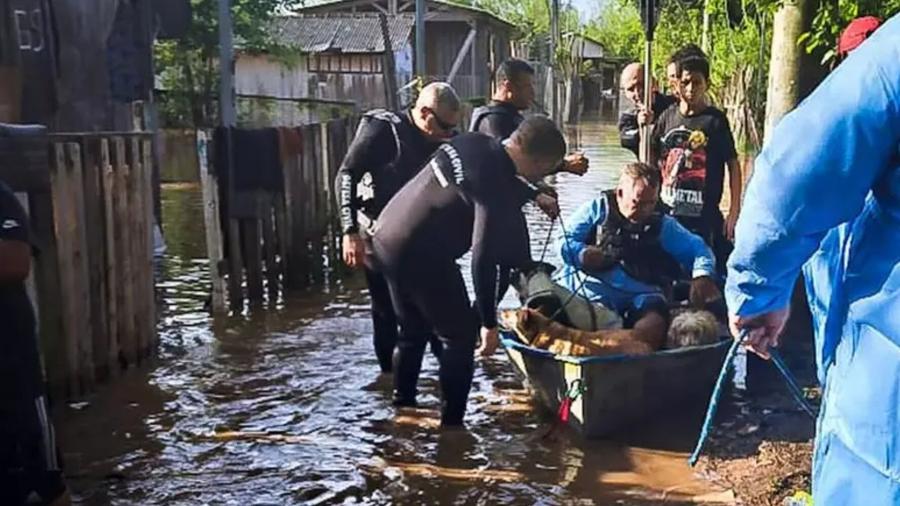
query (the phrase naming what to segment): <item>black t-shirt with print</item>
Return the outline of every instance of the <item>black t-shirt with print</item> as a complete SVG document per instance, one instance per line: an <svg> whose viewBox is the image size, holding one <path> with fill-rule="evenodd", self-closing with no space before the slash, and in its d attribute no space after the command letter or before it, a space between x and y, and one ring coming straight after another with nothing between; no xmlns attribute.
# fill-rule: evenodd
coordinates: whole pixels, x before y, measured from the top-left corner
<svg viewBox="0 0 900 506"><path fill-rule="evenodd" d="M652 137L652 144L662 175L661 201L671 209L670 213L682 222L702 222L707 228L722 220L718 207L723 193L725 167L727 162L737 157L733 136L727 118L723 112L711 106L692 116L683 116L677 103L665 110L655 124Z"/></svg>

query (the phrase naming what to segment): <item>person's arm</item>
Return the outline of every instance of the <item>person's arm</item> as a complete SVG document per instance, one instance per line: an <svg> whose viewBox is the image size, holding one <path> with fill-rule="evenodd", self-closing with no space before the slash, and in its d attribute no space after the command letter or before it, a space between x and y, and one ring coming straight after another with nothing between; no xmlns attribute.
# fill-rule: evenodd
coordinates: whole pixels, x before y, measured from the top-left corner
<svg viewBox="0 0 900 506"><path fill-rule="evenodd" d="M396 154L396 145L391 128L387 121L372 118L364 116L350 145L336 176L335 186L340 216L341 229L344 234L357 234L357 214L359 210L357 198L357 185L364 174L379 169L391 161Z"/></svg>
<svg viewBox="0 0 900 506"><path fill-rule="evenodd" d="M730 199L729 212L726 218L724 234L729 241L734 241L734 232L737 221L740 214L743 188L743 176L740 164L737 158L733 158L727 162L729 178Z"/></svg>
<svg viewBox="0 0 900 506"><path fill-rule="evenodd" d="M713 253L702 238L686 229L675 219L669 216L663 216L660 233L660 244L665 251L692 273L692 278L697 278L705 276L713 276L715 272L715 258Z"/></svg>
<svg viewBox="0 0 900 506"><path fill-rule="evenodd" d="M742 211L737 223L735 250L729 258L726 296L730 313L744 320L756 315L774 314L788 307L792 289L801 267L811 256L829 230L852 219L859 214L870 191L896 158L900 134L900 24L896 20L873 35L873 43L863 45L802 103L779 123L757 160L744 198ZM766 332L764 347L776 341L777 330L774 326ZM743 325L732 318L733 328Z"/></svg>
<svg viewBox="0 0 900 506"><path fill-rule="evenodd" d="M25 212L12 192L4 186L0 188L0 286L20 283L28 277L31 267L31 255L32 251L27 216Z"/></svg>
<svg viewBox="0 0 900 506"><path fill-rule="evenodd" d="M342 235L342 254L345 264L352 269L362 265L364 253L364 244L358 232L357 217L359 209L357 194L357 186L364 173L378 170L393 159L396 154L397 147L390 124L386 121L364 116L359 125L357 132L337 173L335 184Z"/></svg>
<svg viewBox="0 0 900 506"><path fill-rule="evenodd" d="M560 250L560 256L564 263L580 270L583 270L583 257L586 249L590 246L587 242L591 230L606 218L606 206L605 197L600 197L584 204L576 210L574 214L565 221L566 229L560 232L559 246Z"/></svg>

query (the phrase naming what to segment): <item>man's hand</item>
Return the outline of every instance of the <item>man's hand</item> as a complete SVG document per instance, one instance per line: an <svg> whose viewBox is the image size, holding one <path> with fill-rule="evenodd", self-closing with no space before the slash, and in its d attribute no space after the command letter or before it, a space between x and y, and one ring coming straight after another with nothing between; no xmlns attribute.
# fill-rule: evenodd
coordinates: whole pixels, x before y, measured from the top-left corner
<svg viewBox="0 0 900 506"><path fill-rule="evenodd" d="M654 122L654 115L652 110L649 110L643 107L643 104L641 104L636 115L639 127L643 127Z"/></svg>
<svg viewBox="0 0 900 506"><path fill-rule="evenodd" d="M726 239L733 242L735 233L736 224L739 216L739 212L738 212L732 207L729 211L728 215L724 223L724 228L723 232Z"/></svg>
<svg viewBox="0 0 900 506"><path fill-rule="evenodd" d="M589 161L585 155L579 151L565 156L563 166L565 171L579 176L583 175L587 172L589 165Z"/></svg>
<svg viewBox="0 0 900 506"><path fill-rule="evenodd" d="M354 233L343 234L342 243L343 260L348 267L355 269L362 266L365 253L364 243L359 234Z"/></svg>
<svg viewBox="0 0 900 506"><path fill-rule="evenodd" d="M584 249L581 254L581 260L582 268L587 271L591 271L600 272L608 270L617 264L619 260L624 255L624 247L617 245L608 245L605 249L595 246L589 246Z"/></svg>
<svg viewBox="0 0 900 506"><path fill-rule="evenodd" d="M482 357L488 357L494 354L499 345L498 327L490 328L482 327L480 333L481 343L477 351Z"/></svg>
<svg viewBox="0 0 900 506"><path fill-rule="evenodd" d="M718 287L712 278L708 276L700 276L692 280L691 284L689 297L691 305L696 308L701 308L707 304L721 298L722 294Z"/></svg>
<svg viewBox="0 0 900 506"><path fill-rule="evenodd" d="M734 336L739 336L742 329L749 329L749 334L743 346L765 359L770 359L769 348L778 346L780 337L790 314L789 306L781 309L750 317L744 317L733 315L729 317L730 329Z"/></svg>
<svg viewBox="0 0 900 506"><path fill-rule="evenodd" d="M535 201L539 208L551 219L556 219L559 215L560 211L557 199L544 193L539 193L535 199Z"/></svg>

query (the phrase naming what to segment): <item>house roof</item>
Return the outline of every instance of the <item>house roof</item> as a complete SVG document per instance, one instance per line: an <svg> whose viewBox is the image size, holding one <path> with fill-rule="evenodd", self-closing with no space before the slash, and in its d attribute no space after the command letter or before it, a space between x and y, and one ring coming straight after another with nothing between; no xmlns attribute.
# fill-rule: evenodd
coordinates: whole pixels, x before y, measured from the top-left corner
<svg viewBox="0 0 900 506"><path fill-rule="evenodd" d="M307 53L337 52L346 53L379 53L385 51L379 17L375 14L359 13L354 14L333 13L317 15L313 14L280 16L272 21L272 35L276 43ZM414 17L407 15L387 16L388 30L392 48L396 50L408 44L414 24Z"/></svg>
<svg viewBox="0 0 900 506"><path fill-rule="evenodd" d="M468 5L449 0L426 0L429 8L440 10L458 10L480 15L485 17L499 25L504 25L509 28L516 28L512 23L485 9L471 5ZM324 8L333 8L343 4L347 4L348 8L359 3L357 0L325 0L314 3L309 3L305 6L294 10L298 13L309 12L320 12Z"/></svg>

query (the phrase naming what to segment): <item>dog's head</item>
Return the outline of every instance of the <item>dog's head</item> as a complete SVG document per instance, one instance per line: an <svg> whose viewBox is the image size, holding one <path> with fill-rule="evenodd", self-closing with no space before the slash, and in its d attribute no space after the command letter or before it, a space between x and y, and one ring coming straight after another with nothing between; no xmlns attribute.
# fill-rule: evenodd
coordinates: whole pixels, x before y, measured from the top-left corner
<svg viewBox="0 0 900 506"><path fill-rule="evenodd" d="M689 346L696 346L714 343L720 340L719 323L713 314L704 310L686 310L675 315L669 327L666 347L671 349Z"/></svg>
<svg viewBox="0 0 900 506"><path fill-rule="evenodd" d="M538 336L542 334L552 321L537 311L529 308L521 308L516 310L505 310L500 312L500 322L507 328L514 331L526 344L532 344Z"/></svg>

